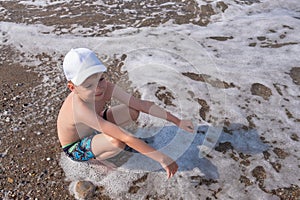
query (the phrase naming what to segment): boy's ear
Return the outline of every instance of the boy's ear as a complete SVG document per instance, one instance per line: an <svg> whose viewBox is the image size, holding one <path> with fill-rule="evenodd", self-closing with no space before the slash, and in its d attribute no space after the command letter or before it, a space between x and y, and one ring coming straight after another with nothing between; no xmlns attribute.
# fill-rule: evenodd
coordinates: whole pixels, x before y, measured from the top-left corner
<svg viewBox="0 0 300 200"><path fill-rule="evenodd" d="M75 87L75 85L71 82L70 81L67 83L67 87L72 91L74 91Z"/></svg>

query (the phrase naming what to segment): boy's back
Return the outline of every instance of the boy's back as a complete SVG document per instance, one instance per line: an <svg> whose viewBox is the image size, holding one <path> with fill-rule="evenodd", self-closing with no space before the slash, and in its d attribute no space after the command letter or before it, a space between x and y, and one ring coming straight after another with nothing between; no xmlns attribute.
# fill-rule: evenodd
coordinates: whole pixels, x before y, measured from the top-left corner
<svg viewBox="0 0 300 200"><path fill-rule="evenodd" d="M83 137L88 135L92 133L92 129L89 127L83 124L76 123L76 118L75 114L73 110L74 109L73 100L74 96L73 93L70 93L65 100L62 106L58 116L57 123L58 136L61 144L63 146L70 144L76 141L80 140L80 136ZM80 107L76 105L76 110L77 108L79 113L80 111Z"/></svg>

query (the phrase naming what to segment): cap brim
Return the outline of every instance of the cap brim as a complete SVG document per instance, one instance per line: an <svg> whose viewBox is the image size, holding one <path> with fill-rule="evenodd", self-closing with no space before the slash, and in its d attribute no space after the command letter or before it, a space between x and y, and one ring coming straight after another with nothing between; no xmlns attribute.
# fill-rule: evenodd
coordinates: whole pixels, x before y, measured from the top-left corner
<svg viewBox="0 0 300 200"><path fill-rule="evenodd" d="M94 74L104 72L108 69L103 65L94 65L96 66L91 67L84 71L80 72L77 76L72 79L71 78L72 83L73 83L77 86L81 85L87 78Z"/></svg>

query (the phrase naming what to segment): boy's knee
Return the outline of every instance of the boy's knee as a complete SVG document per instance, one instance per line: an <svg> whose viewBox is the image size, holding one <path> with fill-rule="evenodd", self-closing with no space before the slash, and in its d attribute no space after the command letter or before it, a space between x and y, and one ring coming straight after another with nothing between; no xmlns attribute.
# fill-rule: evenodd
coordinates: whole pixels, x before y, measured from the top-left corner
<svg viewBox="0 0 300 200"><path fill-rule="evenodd" d="M138 119L140 112L134 109L131 109L130 112L130 114L132 121L136 121Z"/></svg>
<svg viewBox="0 0 300 200"><path fill-rule="evenodd" d="M119 140L115 139L111 139L111 143L116 147L122 149L124 149L126 145L126 144Z"/></svg>

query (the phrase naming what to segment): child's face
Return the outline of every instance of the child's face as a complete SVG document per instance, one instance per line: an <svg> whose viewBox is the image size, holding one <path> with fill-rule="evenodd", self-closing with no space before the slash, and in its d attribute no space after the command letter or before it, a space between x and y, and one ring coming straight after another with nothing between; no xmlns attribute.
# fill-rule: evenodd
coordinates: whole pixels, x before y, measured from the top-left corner
<svg viewBox="0 0 300 200"><path fill-rule="evenodd" d="M105 94L105 92L107 87L107 83L104 77L103 78L103 73L98 73L93 75L92 75L85 80L81 85L75 87L74 89L77 94L85 101L90 102L102 100Z"/></svg>

